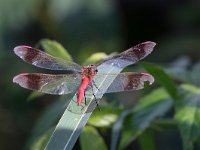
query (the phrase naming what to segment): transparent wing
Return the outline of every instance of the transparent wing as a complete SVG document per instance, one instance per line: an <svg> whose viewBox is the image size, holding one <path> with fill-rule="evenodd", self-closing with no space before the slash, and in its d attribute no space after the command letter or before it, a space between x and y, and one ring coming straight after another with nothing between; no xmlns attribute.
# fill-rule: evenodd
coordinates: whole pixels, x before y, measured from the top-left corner
<svg viewBox="0 0 200 150"><path fill-rule="evenodd" d="M125 51L121 53L114 56L108 58L99 63L98 66L103 64L110 65L121 68L123 68L131 64L133 64L140 60L144 58L152 52L154 47L156 44L156 43L149 41L142 43L132 47Z"/></svg>
<svg viewBox="0 0 200 150"><path fill-rule="evenodd" d="M40 92L49 94L62 95L70 93L75 93L81 83L81 79L80 74L65 74L57 75L45 74L35 73L31 74L25 73L24 74L20 74L16 76L13 78L13 82L18 84L22 87L32 90L35 90Z"/></svg>
<svg viewBox="0 0 200 150"><path fill-rule="evenodd" d="M153 76L147 73L139 72L124 72L126 73L121 73L117 75L117 76L106 91L105 93L120 92L127 91L131 91L138 90L144 88L145 84L145 82L147 82L151 85L154 81L154 80ZM101 92L105 90L103 89L99 89L98 94L104 94ZM107 78L109 78L115 74L106 74ZM94 85L96 83L92 82L93 86L92 87L95 88ZM91 86L87 88L91 89ZM97 75L97 77L100 76L102 75Z"/></svg>
<svg viewBox="0 0 200 150"><path fill-rule="evenodd" d="M67 61L60 58L54 57L44 52L34 48L27 46L18 46L14 48L14 50L15 54L28 63L33 64L33 65L38 67L43 68L54 70L67 70L72 71L81 72L81 66L71 61Z"/></svg>

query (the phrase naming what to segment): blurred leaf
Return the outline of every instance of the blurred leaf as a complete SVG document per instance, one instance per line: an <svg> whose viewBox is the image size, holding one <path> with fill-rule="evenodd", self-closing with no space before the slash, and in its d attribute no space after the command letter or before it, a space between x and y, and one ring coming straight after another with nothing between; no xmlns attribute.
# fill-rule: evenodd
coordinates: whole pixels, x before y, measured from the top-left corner
<svg viewBox="0 0 200 150"><path fill-rule="evenodd" d="M144 132L139 136L138 140L140 147L141 150L156 150L156 147L154 137L152 132L148 130Z"/></svg>
<svg viewBox="0 0 200 150"><path fill-rule="evenodd" d="M28 96L27 100L30 101L42 96L46 94L40 92L34 91Z"/></svg>
<svg viewBox="0 0 200 150"><path fill-rule="evenodd" d="M170 62L170 66L166 68L165 69L165 70L169 75L173 77L173 79L184 82L187 82L185 81L189 82L190 78L190 72L186 69L191 65L191 61L189 57L190 56L180 56L180 57L171 63Z"/></svg>
<svg viewBox="0 0 200 150"><path fill-rule="evenodd" d="M193 84L197 86L200 86L200 62L196 63L192 68L193 69L188 69L188 66L190 66L186 64L180 65L182 64L176 65L172 65L172 66L167 68L166 70L165 68L166 72L167 72L174 78L179 81L192 83Z"/></svg>
<svg viewBox="0 0 200 150"><path fill-rule="evenodd" d="M124 110L120 115L118 119L113 126L112 131L111 146L111 150L116 150L117 148L118 143L120 134L121 132L122 127L124 120L129 113L131 111L127 110Z"/></svg>
<svg viewBox="0 0 200 150"><path fill-rule="evenodd" d="M35 134L36 132L39 133L37 134L42 133L47 129L55 125L55 124L61 116L64 110L66 109L65 106L64 102L60 101L58 101L56 102L50 106L45 109L43 113L38 120L34 128L33 133L35 130ZM49 119L50 118L52 119Z"/></svg>
<svg viewBox="0 0 200 150"><path fill-rule="evenodd" d="M180 86L184 91L186 91L187 94L189 92L195 94L200 94L200 89L197 87L191 84L183 84Z"/></svg>
<svg viewBox="0 0 200 150"><path fill-rule="evenodd" d="M87 127L84 127L80 137L81 149L84 150L107 150L106 144L105 143L103 139L95 128L90 126L85 126Z"/></svg>
<svg viewBox="0 0 200 150"><path fill-rule="evenodd" d="M156 89L149 94L140 99L134 109L135 113L137 111L144 110L144 109L152 104L157 103L155 102L162 101L164 99L170 99L170 96L165 89L161 88L158 88Z"/></svg>
<svg viewBox="0 0 200 150"><path fill-rule="evenodd" d="M191 71L187 71L190 72L191 76L191 81L190 82L197 86L200 86L200 62L196 63L193 67Z"/></svg>
<svg viewBox="0 0 200 150"><path fill-rule="evenodd" d="M63 101L58 101L56 102L45 109L43 113L37 121L31 133L31 135L26 145L26 149L28 149L33 142L34 141L43 134L49 129L54 126L55 126L55 124L59 119L65 109Z"/></svg>
<svg viewBox="0 0 200 150"><path fill-rule="evenodd" d="M108 127L112 125L117 119L119 116L121 112L121 110L116 108L103 107L102 110L103 111L100 111L97 109L94 111L92 115L88 121L88 123L94 126L99 127Z"/></svg>
<svg viewBox="0 0 200 150"><path fill-rule="evenodd" d="M84 61L84 65L94 64L99 61L106 58L108 56L104 53L100 52L99 53L95 53L90 56L86 61L85 63Z"/></svg>
<svg viewBox="0 0 200 150"><path fill-rule="evenodd" d="M31 146L30 150L44 150L45 147L49 139L50 138L53 131L53 129L50 129L46 132L35 141Z"/></svg>
<svg viewBox="0 0 200 150"><path fill-rule="evenodd" d="M184 149L187 150L193 150L193 146L194 142L196 142L200 136L200 93L200 89L195 87L191 85L182 85L183 92L185 92L185 94L184 98L176 102L176 113L175 117L178 122L179 127L183 141Z"/></svg>
<svg viewBox="0 0 200 150"><path fill-rule="evenodd" d="M123 127L121 135L121 140L120 138L118 150L124 150L133 139L134 131L132 127L132 118L131 114L129 114L124 121Z"/></svg>
<svg viewBox="0 0 200 150"><path fill-rule="evenodd" d="M161 89L159 89L155 91L151 94L153 94L157 93L161 94L162 93L166 94L166 97L161 99L159 97L155 98L157 97L154 98L158 100L157 101L153 100L152 103L147 102L152 99L148 99L148 96L145 96L147 97L141 99L140 101L136 106L133 111L133 122L136 133L136 135L141 133L145 128L147 128L154 119L165 114L172 106L173 104L173 100L172 100L168 97L167 96L166 91ZM151 97L153 95L150 95L150 96ZM159 93L160 91L161 93ZM141 101L145 101L143 102ZM145 102L146 101L146 104Z"/></svg>
<svg viewBox="0 0 200 150"><path fill-rule="evenodd" d="M177 126L177 121L175 119L171 119L170 117L170 119L166 118L163 119L163 118L155 120L153 122L153 127L156 127L156 129L161 129L172 128L176 128Z"/></svg>
<svg viewBox="0 0 200 150"><path fill-rule="evenodd" d="M140 63L143 67L144 68L151 74L154 76L155 80L156 81L160 83L161 85L165 87L167 91L173 99L178 99L179 97L176 87L176 86L170 77L166 74L162 68L157 65L150 63L144 62L140 62Z"/></svg>
<svg viewBox="0 0 200 150"><path fill-rule="evenodd" d="M172 107L173 101L169 99L165 99L167 100L163 100L155 102L145 108L138 111L135 111L133 117L134 125L136 129L136 135L141 133L144 129L148 127L154 119L165 114L168 110Z"/></svg>
<svg viewBox="0 0 200 150"><path fill-rule="evenodd" d="M62 58L66 60L72 60L72 58L70 54L68 52L61 44L56 41L51 40L47 39L43 39L40 41L40 45L41 44L45 51L46 52L51 55L57 57Z"/></svg>
<svg viewBox="0 0 200 150"><path fill-rule="evenodd" d="M153 120L158 117L163 115L171 108L173 104L173 100L171 100L169 95L164 89L160 88L158 89L153 91L153 92L141 99L133 110L132 114L129 115L125 121L124 127L123 128L122 137L120 143L119 149L123 149L133 140L139 135L147 128L148 128Z"/></svg>

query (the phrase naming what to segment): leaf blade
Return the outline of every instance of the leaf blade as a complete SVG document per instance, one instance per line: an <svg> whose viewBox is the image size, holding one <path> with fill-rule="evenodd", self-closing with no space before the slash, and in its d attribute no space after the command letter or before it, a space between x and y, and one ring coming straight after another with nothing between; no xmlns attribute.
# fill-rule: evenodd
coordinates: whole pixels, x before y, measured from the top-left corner
<svg viewBox="0 0 200 150"><path fill-rule="evenodd" d="M161 116L170 109L173 103L173 102L170 98L169 94L167 93L165 89L161 88L158 88L146 96L141 99L136 106L136 107L133 108L132 112L125 120L124 126L122 132L122 137L120 141L119 148L121 150L125 148L128 144L142 133L145 129L149 127L153 120L158 117Z"/></svg>
<svg viewBox="0 0 200 150"><path fill-rule="evenodd" d="M123 111L116 122L113 126L112 130L111 145L111 150L116 150L117 148L118 143L120 135L120 134L124 120L128 114L129 114L130 110L127 110Z"/></svg>
<svg viewBox="0 0 200 150"><path fill-rule="evenodd" d="M103 106L102 111L96 110L93 112L93 114L88 121L88 125L89 124L96 127L108 127L112 125L117 119L121 111L120 109L114 108L108 108L104 107Z"/></svg>
<svg viewBox="0 0 200 150"><path fill-rule="evenodd" d="M179 99L179 97L176 86L170 77L165 72L162 68L157 65L150 63L144 62L140 62L140 65L146 70L154 76L155 80L165 87L166 89L169 93L173 99Z"/></svg>
<svg viewBox="0 0 200 150"><path fill-rule="evenodd" d="M107 150L106 144L105 143L103 139L95 128L91 126L86 126L83 130L80 137L80 141L82 150Z"/></svg>
<svg viewBox="0 0 200 150"><path fill-rule="evenodd" d="M47 39L43 39L39 42L44 49L45 51L46 52L51 55L56 57L63 58L63 59L71 61L72 59L71 55L68 52L61 44L56 41Z"/></svg>
<svg viewBox="0 0 200 150"><path fill-rule="evenodd" d="M190 85L183 85L181 86L184 92L184 98L176 102L176 110L175 119L177 120L179 129L181 133L181 135L183 142L183 146L185 150L192 150L194 146L194 141L195 143L198 139L200 135L200 93L200 89L194 86Z"/></svg>

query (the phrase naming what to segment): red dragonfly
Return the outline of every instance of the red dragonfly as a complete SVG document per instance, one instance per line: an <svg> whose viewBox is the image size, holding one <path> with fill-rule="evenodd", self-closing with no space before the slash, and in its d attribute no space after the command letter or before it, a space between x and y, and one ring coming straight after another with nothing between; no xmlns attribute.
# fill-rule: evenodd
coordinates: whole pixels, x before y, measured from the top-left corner
<svg viewBox="0 0 200 150"><path fill-rule="evenodd" d="M62 95L70 93L77 93L77 105L79 106L82 102L86 92L88 88L94 86L98 89L96 85L93 80L94 76L103 75L110 76L114 75L112 74L98 73L98 67L102 65L111 65L115 67L121 68L121 69L142 59L151 53L156 43L148 41L137 45L121 53L111 57L109 57L96 65L90 65L83 67L74 62L61 59L50 55L44 52L34 48L27 46L18 46L14 48L14 53L26 62L38 67L53 70L61 70L72 71L76 73L61 74L55 75L50 74L34 73L25 73L17 75L13 78L13 82L18 83L22 87L32 90L35 90L40 92L49 94ZM124 91L131 91L143 88L144 86L144 81L148 81L153 84L154 78L149 74L140 72L136 73L132 72L126 72L124 73L119 73L109 87L105 93L117 92Z"/></svg>

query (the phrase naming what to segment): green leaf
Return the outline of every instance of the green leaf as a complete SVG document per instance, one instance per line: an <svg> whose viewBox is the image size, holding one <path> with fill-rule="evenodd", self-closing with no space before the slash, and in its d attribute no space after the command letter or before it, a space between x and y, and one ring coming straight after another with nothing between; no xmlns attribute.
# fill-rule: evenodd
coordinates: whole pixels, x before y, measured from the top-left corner
<svg viewBox="0 0 200 150"><path fill-rule="evenodd" d="M193 150L193 146L194 142L196 142L200 136L200 95L199 91L200 89L193 87L195 86L189 85L182 85L183 93L184 91L185 95L184 98L176 102L176 112L175 119L177 120L178 124L181 134L181 136L183 140L184 149L187 150Z"/></svg>
<svg viewBox="0 0 200 150"><path fill-rule="evenodd" d="M180 87L185 91L188 93L189 92L195 94L200 94L200 89L197 87L191 84L182 84Z"/></svg>
<svg viewBox="0 0 200 150"><path fill-rule="evenodd" d="M145 108L150 106L150 105L155 103L166 99L170 99L170 96L166 90L162 88L158 88L156 89L149 94L143 97L139 100L137 104L134 108L134 112L136 112L144 110Z"/></svg>
<svg viewBox="0 0 200 150"><path fill-rule="evenodd" d="M132 121L132 116L130 113L125 119L123 125L122 131L121 138L119 142L119 146L118 149L120 150L124 150L133 139L134 131L133 132Z"/></svg>
<svg viewBox="0 0 200 150"><path fill-rule="evenodd" d="M140 100L139 102L133 110L133 125L135 133L135 137L136 136L143 132L146 128L150 126L151 122L158 117L162 116L163 115L171 108L173 104L173 100L171 100L169 96L165 90L163 89L157 89L150 94Z"/></svg>
<svg viewBox="0 0 200 150"><path fill-rule="evenodd" d="M32 145L31 144L30 150L44 150L45 147L49 139L50 138L53 131L53 129L49 129L48 131L43 134L43 135L38 138L37 137L37 141L36 139Z"/></svg>
<svg viewBox="0 0 200 150"><path fill-rule="evenodd" d="M141 150L156 150L156 148L154 136L152 131L148 130L147 130L141 134L138 139L138 140L140 147Z"/></svg>
<svg viewBox="0 0 200 150"><path fill-rule="evenodd" d="M57 57L62 58L66 60L72 60L72 57L71 56L65 48L59 43L55 41L47 39L42 39L40 42L41 46L44 48L45 52L46 52L51 55Z"/></svg>
<svg viewBox="0 0 200 150"><path fill-rule="evenodd" d="M192 80L190 80L192 84L197 85L195 86L200 86L200 62L198 63L196 63L193 67L191 71L190 70L191 74L190 72L191 76L190 75L191 79Z"/></svg>
<svg viewBox="0 0 200 150"><path fill-rule="evenodd" d="M139 134L144 131L144 129L148 127L154 119L165 114L171 107L173 103L172 100L166 99L168 100L165 100L159 101L146 107L145 109L139 111L135 111L133 115L133 119L136 132L136 137L137 135L138 134Z"/></svg>
<svg viewBox="0 0 200 150"><path fill-rule="evenodd" d="M139 133L149 126L151 122L152 121L159 116L161 116L171 108L173 103L169 96L165 90L161 88L154 91L150 94L141 99L133 110L133 119L134 127L136 127L136 132Z"/></svg>
<svg viewBox="0 0 200 150"><path fill-rule="evenodd" d="M122 110L120 110L116 108L110 108L105 107L101 108L101 111L100 111L97 109L94 111L92 115L88 121L88 123L94 126L99 127L108 127L112 125L117 119L121 111Z"/></svg>
<svg viewBox="0 0 200 150"><path fill-rule="evenodd" d="M111 150L116 150L117 148L118 143L121 131L124 121L124 120L126 117L130 112L129 110L124 110L126 111L123 111L120 115L118 119L113 126L112 131L111 146Z"/></svg>
<svg viewBox="0 0 200 150"><path fill-rule="evenodd" d="M155 80L155 81L160 82L158 83L165 87L167 91L173 99L179 99L179 97L176 86L172 80L164 71L161 67L155 64L144 62L140 62L140 63L144 69L148 71L148 72L154 76Z"/></svg>
<svg viewBox="0 0 200 150"><path fill-rule="evenodd" d="M187 56L182 56L178 57L175 61L170 62L170 66L166 67L168 68L165 67L164 69L174 80L184 82L188 82L190 79L190 73L187 69L189 65L190 66L191 65L191 61L189 57Z"/></svg>
<svg viewBox="0 0 200 150"><path fill-rule="evenodd" d="M132 114L129 115L125 121L124 127L123 128L122 137L120 143L120 149L124 149L129 143L137 137L147 128L151 125L152 121L154 121L156 118L161 116L165 114L172 106L173 102L170 98L169 94L163 88L159 88L151 93L140 100L134 109L133 108Z"/></svg>
<svg viewBox="0 0 200 150"><path fill-rule="evenodd" d="M29 149L30 145L32 145L33 142L40 137L41 137L41 135L45 134L46 131L54 126L55 126L55 124L59 119L63 112L65 108L64 106L64 102L62 101L56 101L55 103L46 108L42 114L37 121L32 131L31 130L31 135L26 144L26 148L24 149Z"/></svg>
<svg viewBox="0 0 200 150"><path fill-rule="evenodd" d="M51 128L49 127L55 126L55 124L59 119L65 109L66 108L62 106L64 106L64 102L62 101L58 101L56 102L45 109L43 113L37 121L34 127L33 132L36 136L37 133L38 135L44 133L46 129ZM50 118L52 119L49 119Z"/></svg>
<svg viewBox="0 0 200 150"><path fill-rule="evenodd" d="M90 56L86 61L85 63L84 61L84 66L87 65L91 64L95 64L95 63L108 57L109 56L104 53L100 52L99 53L95 53Z"/></svg>
<svg viewBox="0 0 200 150"><path fill-rule="evenodd" d="M28 97L27 100L30 101L34 100L35 99L44 95L46 94L38 92L37 91L33 91Z"/></svg>
<svg viewBox="0 0 200 150"><path fill-rule="evenodd" d="M154 121L153 120L153 124L152 127L157 128L155 129L163 130L171 128L171 129L176 128L177 128L177 121L175 119L171 118L160 118L162 119L158 119Z"/></svg>
<svg viewBox="0 0 200 150"><path fill-rule="evenodd" d="M95 128L90 126L86 126L83 130L80 137L81 149L84 150L107 150L106 144L105 143L103 139Z"/></svg>

